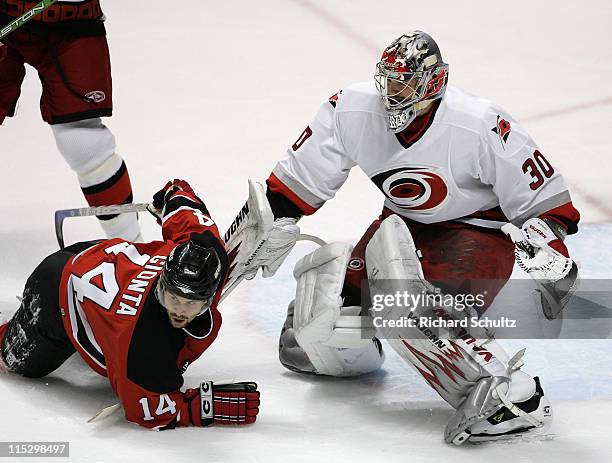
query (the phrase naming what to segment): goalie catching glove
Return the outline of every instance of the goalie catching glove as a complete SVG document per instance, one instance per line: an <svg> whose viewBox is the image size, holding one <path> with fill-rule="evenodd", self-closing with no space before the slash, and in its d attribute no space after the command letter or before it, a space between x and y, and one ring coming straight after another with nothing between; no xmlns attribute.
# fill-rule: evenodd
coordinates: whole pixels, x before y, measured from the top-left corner
<svg viewBox="0 0 612 463"><path fill-rule="evenodd" d="M548 223L539 218L531 218L525 222L521 228L521 232L523 236L523 243L517 243L516 254L517 264L534 278L538 280L557 281L567 276L570 272L573 262L569 257L569 252L562 240L563 235L559 232L560 236L554 233Z"/></svg>
<svg viewBox="0 0 612 463"><path fill-rule="evenodd" d="M190 421L195 426L208 426L212 424L236 424L241 425L254 423L259 412L260 395L255 382L244 382L214 385L212 381L201 382L200 389L188 389L185 393L185 398L189 404Z"/></svg>
<svg viewBox="0 0 612 463"><path fill-rule="evenodd" d="M565 236L565 230L554 222L532 217L526 221L520 229L511 224L505 224L501 230L509 236L515 244L515 253L516 263L536 281L542 297L541 304L545 317L549 319L557 318L562 308L566 305L576 288L578 277L578 268L576 264L569 256L568 250L562 240ZM551 226L555 228L554 232Z"/></svg>

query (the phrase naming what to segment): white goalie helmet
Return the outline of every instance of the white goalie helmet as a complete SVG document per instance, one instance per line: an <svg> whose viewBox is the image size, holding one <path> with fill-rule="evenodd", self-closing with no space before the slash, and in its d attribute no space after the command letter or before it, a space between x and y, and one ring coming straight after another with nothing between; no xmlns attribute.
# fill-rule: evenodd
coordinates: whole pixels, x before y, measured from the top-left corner
<svg viewBox="0 0 612 463"><path fill-rule="evenodd" d="M389 116L389 128L396 133L407 127L418 115L418 111L427 107L427 103L442 97L445 91L448 78L448 64L444 63L438 45L429 35L421 31L413 31L399 37L389 46L384 51L380 61L376 64L375 82Z"/></svg>

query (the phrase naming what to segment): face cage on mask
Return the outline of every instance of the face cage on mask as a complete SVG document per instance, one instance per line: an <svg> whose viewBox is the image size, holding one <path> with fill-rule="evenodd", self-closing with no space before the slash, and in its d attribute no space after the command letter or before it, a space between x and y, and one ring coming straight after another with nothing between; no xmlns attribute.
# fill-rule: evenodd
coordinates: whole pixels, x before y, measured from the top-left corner
<svg viewBox="0 0 612 463"><path fill-rule="evenodd" d="M376 87L382 98L385 108L389 111L399 111L414 105L424 99L427 89L427 85L437 68L435 68L425 71L403 73L393 72L386 69L383 63L378 63L375 78ZM390 86L394 93L389 93ZM411 88L411 91L406 91Z"/></svg>
<svg viewBox="0 0 612 463"><path fill-rule="evenodd" d="M155 296L159 303L168 311L168 307L164 304L164 292L167 291L180 297L186 297L182 295L174 293L173 291L169 290L165 287L161 281L159 281L155 290ZM195 317L199 316L203 314L211 308L214 297L214 295L209 298L205 299L196 299L194 300L202 301L203 305L201 309Z"/></svg>

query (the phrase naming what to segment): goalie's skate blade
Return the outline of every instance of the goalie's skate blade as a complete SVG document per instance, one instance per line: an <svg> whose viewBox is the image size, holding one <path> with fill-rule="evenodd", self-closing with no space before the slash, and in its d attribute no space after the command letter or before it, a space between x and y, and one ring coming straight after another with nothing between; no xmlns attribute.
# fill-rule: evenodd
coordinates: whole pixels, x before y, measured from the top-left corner
<svg viewBox="0 0 612 463"><path fill-rule="evenodd" d="M540 428L535 428L499 435L493 435L479 434L471 435L468 441L469 443L474 445L491 444L508 444L518 442L536 442L553 440L556 436L555 434L550 432L550 423Z"/></svg>

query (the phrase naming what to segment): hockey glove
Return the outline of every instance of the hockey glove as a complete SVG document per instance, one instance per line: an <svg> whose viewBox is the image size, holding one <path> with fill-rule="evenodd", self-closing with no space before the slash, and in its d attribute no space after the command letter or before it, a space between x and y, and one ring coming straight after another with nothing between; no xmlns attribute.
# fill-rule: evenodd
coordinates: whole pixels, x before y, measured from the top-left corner
<svg viewBox="0 0 612 463"><path fill-rule="evenodd" d="M556 319L576 289L578 281L578 268L575 262L569 257L569 253L562 239L564 235L561 229L556 235L546 221L539 218L531 218L526 221L520 229L511 224L504 225L501 230L509 235L515 244L515 256L517 264L533 278L538 286L540 295L540 303L544 316L548 319Z"/></svg>
<svg viewBox="0 0 612 463"><path fill-rule="evenodd" d="M6 45L1 42L0 43L0 62L1 62L5 59L6 59L8 53L8 49Z"/></svg>
<svg viewBox="0 0 612 463"><path fill-rule="evenodd" d="M188 402L190 417L190 421L197 426L208 426L212 424L234 424L241 425L256 422L256 417L259 412L260 395L255 382L244 382L214 385L212 381L201 382L200 389L188 389L185 393L185 398Z"/></svg>
<svg viewBox="0 0 612 463"><path fill-rule="evenodd" d="M259 252L257 256L249 266L245 274L245 278L250 280L255 277L258 269L262 267L262 277L267 278L273 276L293 248L300 235L300 230L295 218L286 217L275 220L272 228L262 248Z"/></svg>
<svg viewBox="0 0 612 463"><path fill-rule="evenodd" d="M546 222L539 218L531 218L526 221L521 228L523 236L523 245L518 245L516 249L516 257L518 265L522 268L534 278L538 280L557 281L567 276L571 269L573 262L569 257L569 253L567 248L559 236L557 236Z"/></svg>
<svg viewBox="0 0 612 463"><path fill-rule="evenodd" d="M185 180L174 179L173 181L168 181L164 187L154 194L152 203L146 208L156 219L160 226L164 213L164 209L168 201L174 196L180 192L185 192L191 200L195 200L203 204L203 202L197 197L192 188Z"/></svg>

